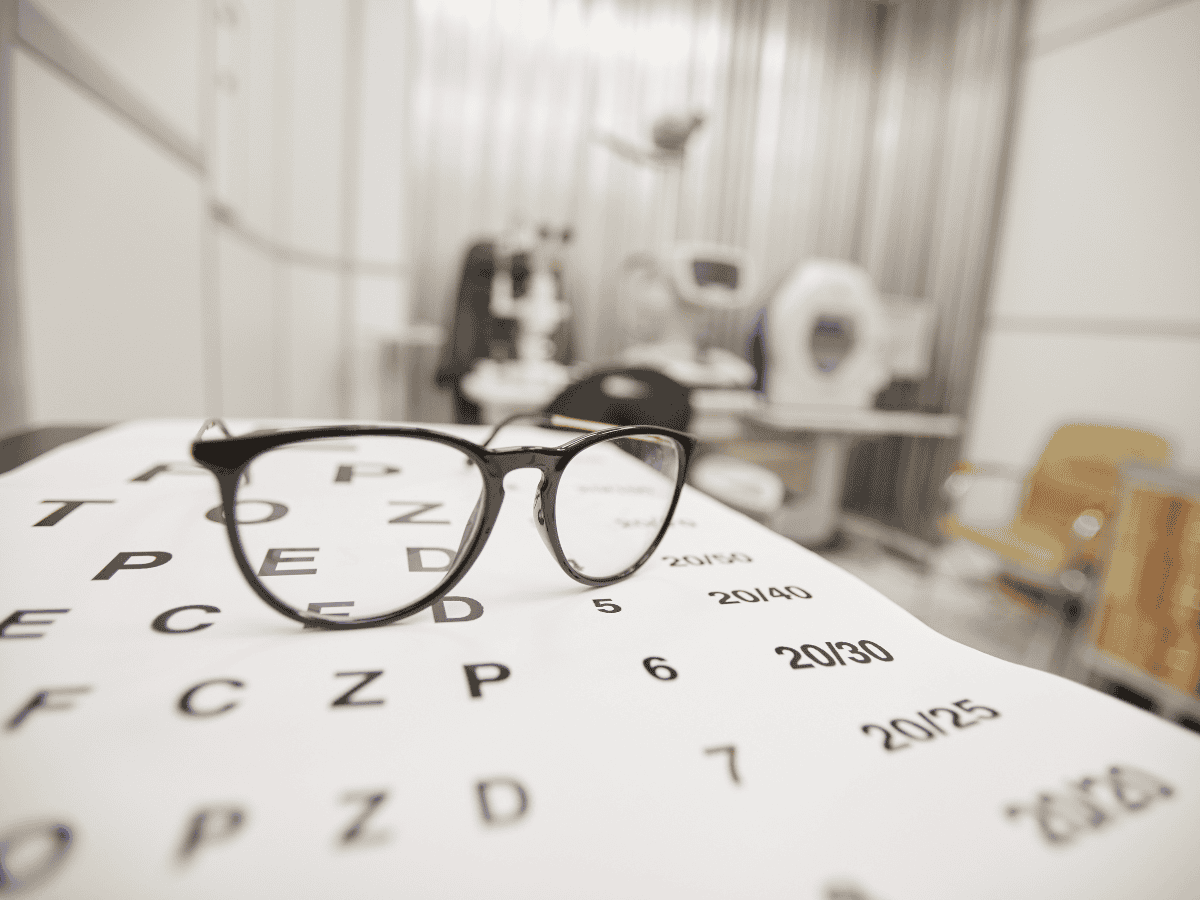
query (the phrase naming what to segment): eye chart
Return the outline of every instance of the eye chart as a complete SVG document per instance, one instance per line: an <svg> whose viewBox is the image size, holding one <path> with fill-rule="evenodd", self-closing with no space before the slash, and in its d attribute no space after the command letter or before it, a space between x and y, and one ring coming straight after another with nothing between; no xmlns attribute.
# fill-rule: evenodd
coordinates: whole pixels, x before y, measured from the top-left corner
<svg viewBox="0 0 1200 900"><path fill-rule="evenodd" d="M1189 897L1200 895L1200 738L1085 687L988 657L940 636L844 571L689 488L655 557L630 580L596 590L571 582L545 550L531 517L535 472L510 475L502 517L479 561L445 601L391 627L335 632L305 628L266 607L237 572L220 518L215 480L187 456L196 421L131 423L73 442L0 478L0 892L33 897L783 897L814 898ZM327 454L329 479L382 498L380 529L435 528L439 503L417 473L367 460L351 442ZM286 504L249 487L237 512L245 530L285 526ZM281 569L320 569L320 553L292 553L273 560ZM561 442L561 434L513 429L500 444ZM431 565L419 540L414 565Z"/></svg>

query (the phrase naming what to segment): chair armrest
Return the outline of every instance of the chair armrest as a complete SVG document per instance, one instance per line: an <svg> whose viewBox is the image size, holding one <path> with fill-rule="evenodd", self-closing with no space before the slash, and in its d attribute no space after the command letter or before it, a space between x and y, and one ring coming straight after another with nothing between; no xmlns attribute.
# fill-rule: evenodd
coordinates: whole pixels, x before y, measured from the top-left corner
<svg viewBox="0 0 1200 900"><path fill-rule="evenodd" d="M1105 524L1105 518L1103 512L1097 509L1092 508L1086 510L1077 517L1072 524L1073 535L1083 543L1090 541L1101 531Z"/></svg>
<svg viewBox="0 0 1200 900"><path fill-rule="evenodd" d="M981 464L964 461L960 461L941 486L942 496L952 505L959 500L982 478L994 478L1017 482L1024 481L1025 474L1006 466L985 463Z"/></svg>

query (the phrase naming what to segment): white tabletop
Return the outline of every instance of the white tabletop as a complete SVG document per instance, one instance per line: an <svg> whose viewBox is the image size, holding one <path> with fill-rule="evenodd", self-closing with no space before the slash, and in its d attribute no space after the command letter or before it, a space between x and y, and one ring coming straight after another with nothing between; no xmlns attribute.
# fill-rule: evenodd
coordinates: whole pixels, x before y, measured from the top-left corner
<svg viewBox="0 0 1200 900"><path fill-rule="evenodd" d="M829 406L805 405L786 406L780 405L765 405L748 413L747 418L752 422L782 431L805 432L832 432L871 435L898 435L944 437L957 437L962 431L962 418L956 415L867 409L853 409Z"/></svg>
<svg viewBox="0 0 1200 900"><path fill-rule="evenodd" d="M569 579L545 550L531 508L539 473L517 472L486 550L442 605L388 627L346 631L307 630L264 605L242 578L218 518L218 484L187 457L198 420L124 424L52 451L0 478L0 715L0 836L6 878L38 881L36 897L403 897L770 898L1194 897L1200 874L1194 827L1200 819L1200 739L1186 730L1077 683L987 656L940 635L837 566L688 487L654 556L630 579L590 590ZM381 469L374 443L350 438L309 459L327 478L300 481L283 497L257 476L242 501L289 505L279 518L243 520L259 540L313 548L296 576L328 585L332 550L291 527L336 492L353 492L402 559L454 543L445 505L415 456ZM593 527L640 527L597 503ZM579 485L617 488L601 467L586 467ZM517 429L513 443L554 439L553 434ZM448 432L480 440L485 429L445 426ZM235 434L261 426L230 421ZM336 480L359 465L362 479ZM617 499L641 492L595 491Z"/></svg>

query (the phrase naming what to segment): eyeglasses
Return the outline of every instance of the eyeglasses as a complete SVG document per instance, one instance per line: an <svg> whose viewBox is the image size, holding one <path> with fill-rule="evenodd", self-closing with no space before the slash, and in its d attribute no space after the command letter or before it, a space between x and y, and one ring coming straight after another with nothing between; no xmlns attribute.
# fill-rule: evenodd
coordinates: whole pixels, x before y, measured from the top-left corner
<svg viewBox="0 0 1200 900"><path fill-rule="evenodd" d="M207 421L192 445L192 457L216 476L220 488L222 515L236 562L252 589L277 612L308 625L337 629L379 626L413 615L446 595L478 559L497 521L504 496L503 480L510 472L531 467L543 473L534 500L534 522L544 542L567 576L587 586L604 586L629 577L647 561L663 537L678 501L696 439L682 432L654 426L615 427L559 416L537 417L540 425L593 432L559 446L486 449L506 420L481 444L422 428L358 426L312 428L232 436L220 419ZM224 438L203 439L213 427L223 432Z"/></svg>

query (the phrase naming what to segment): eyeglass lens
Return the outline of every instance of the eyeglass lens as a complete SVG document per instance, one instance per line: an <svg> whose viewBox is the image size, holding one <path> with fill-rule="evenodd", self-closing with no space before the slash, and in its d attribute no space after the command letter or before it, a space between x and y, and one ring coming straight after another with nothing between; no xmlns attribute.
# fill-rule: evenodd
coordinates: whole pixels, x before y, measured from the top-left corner
<svg viewBox="0 0 1200 900"><path fill-rule="evenodd" d="M249 481L242 479L237 494L238 532L246 558L264 586L281 602L305 616L343 622L389 614L413 603L439 587L476 534L485 482L476 464L456 448L433 441L395 436L356 436L351 439L320 439L282 446L256 457L249 465Z"/></svg>
<svg viewBox="0 0 1200 900"><path fill-rule="evenodd" d="M346 622L392 614L438 589L477 533L484 492L483 475L472 459L452 446L418 438L360 434L352 439L314 439L272 449L252 460L236 494L237 530L246 558L262 583L282 604L307 617ZM555 517L560 545L572 568L586 576L606 579L626 572L640 561L660 533L675 494L682 457L681 447L669 437L645 435L604 440L574 455L563 470L556 495Z"/></svg>
<svg viewBox="0 0 1200 900"><path fill-rule="evenodd" d="M638 562L659 535L675 494L682 455L681 447L672 439L664 436L615 437L593 445L573 457L562 473L557 493L555 514L560 544L571 565L580 573L594 578L608 578L622 573Z"/></svg>

